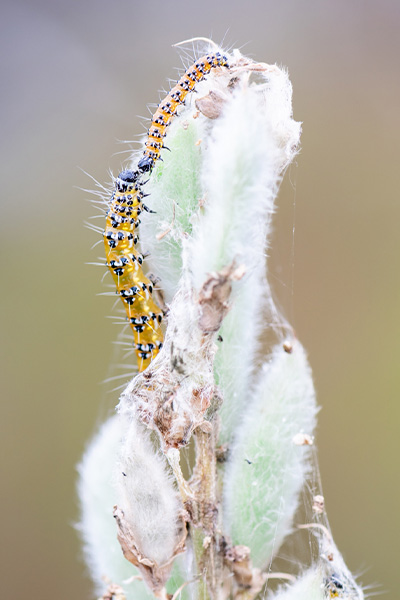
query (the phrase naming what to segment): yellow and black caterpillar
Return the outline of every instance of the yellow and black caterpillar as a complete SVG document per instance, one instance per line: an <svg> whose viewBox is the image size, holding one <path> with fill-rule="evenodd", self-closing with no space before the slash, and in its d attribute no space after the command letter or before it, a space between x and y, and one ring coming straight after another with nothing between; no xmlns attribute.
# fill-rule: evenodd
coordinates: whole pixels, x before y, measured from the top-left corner
<svg viewBox="0 0 400 600"><path fill-rule="evenodd" d="M126 170L121 172L115 181L115 187L109 205L104 233L104 241L107 264L116 285L116 292L120 297L125 307L127 318L133 333L139 371L144 371L162 347L163 335L160 325L163 317L162 311L156 304L153 297L153 284L144 274L142 269L143 257L136 249L138 238L136 231L140 223L139 216L143 210L150 211L143 202L145 195L142 191L144 183L139 180L144 173L151 172L164 146L163 139L166 135L166 129L177 112L177 106L184 103L186 95L193 90L197 82L201 81L211 69L222 66L228 67L227 58L219 53L205 55L197 61L187 70L167 96L159 105L152 119L142 158L138 161L137 170Z"/></svg>
<svg viewBox="0 0 400 600"><path fill-rule="evenodd" d="M187 94L194 90L196 84L204 79L211 69L218 67L229 67L227 57L218 52L206 55L200 58L192 65L186 71L166 97L159 105L152 118L152 122L148 132L148 136L145 145L144 154L138 164L138 169L142 172L151 171L155 163L160 157L161 150L164 146L163 139L166 135L166 129L170 124L172 119L176 114L177 108L180 104L184 104Z"/></svg>

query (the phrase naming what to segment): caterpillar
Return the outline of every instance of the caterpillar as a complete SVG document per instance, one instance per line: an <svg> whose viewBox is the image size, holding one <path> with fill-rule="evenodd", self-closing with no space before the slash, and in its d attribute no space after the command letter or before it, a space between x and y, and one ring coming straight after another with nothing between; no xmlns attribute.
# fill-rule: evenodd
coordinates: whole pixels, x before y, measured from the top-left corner
<svg viewBox="0 0 400 600"><path fill-rule="evenodd" d="M153 284L144 274L142 270L143 257L136 249L138 238L136 231L140 223L139 216L143 210L152 212L143 202L144 194L141 189L145 182L140 181L141 175L152 171L156 161L160 158L161 149L166 147L163 142L167 128L176 114L178 105L183 104L188 93L194 90L196 83L202 81L212 68L223 66L230 68L226 57L218 52L206 55L198 60L186 71L159 106L153 116L143 154L137 165L137 170L124 170L117 177L106 217L106 224L103 236L107 264L116 285L116 292L120 297L125 307L128 321L133 332L135 350L137 357L139 371L144 371L162 347L163 339L161 324L163 313L153 299Z"/></svg>
<svg viewBox="0 0 400 600"><path fill-rule="evenodd" d="M203 56L190 66L165 98L159 105L152 118L152 122L148 132L148 136L145 145L145 149L142 157L138 164L138 169L142 172L147 172L152 170L156 161L160 158L161 149L165 147L162 139L166 136L166 128L170 125L172 118L176 115L178 106L185 103L185 99L188 93L194 90L196 83L202 81L212 68L223 66L229 68L228 58L218 52Z"/></svg>

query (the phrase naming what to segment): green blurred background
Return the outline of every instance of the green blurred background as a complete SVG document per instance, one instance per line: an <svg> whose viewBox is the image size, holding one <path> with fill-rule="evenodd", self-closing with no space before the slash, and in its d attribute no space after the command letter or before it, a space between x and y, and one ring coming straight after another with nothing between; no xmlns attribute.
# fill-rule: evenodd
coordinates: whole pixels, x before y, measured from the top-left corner
<svg viewBox="0 0 400 600"><path fill-rule="evenodd" d="M288 172L280 194L273 253L273 279L280 304L309 353L321 409L317 439L326 504L335 538L351 569L361 572L363 583L380 583L386 599L398 597L399 394L400 204L398 200L400 109L400 1L337 0L225 1L212 4L175 1L3 1L0 44L2 112L1 142L2 346L2 501L1 586L3 598L53 600L90 599L92 589L80 557L80 545L72 526L77 517L75 466L91 433L118 400L100 381L117 372L109 367L114 358L112 343L118 332L109 319L113 299L95 296L102 291L100 270L84 264L103 252L89 249L98 238L82 225L94 211L81 188L94 187L80 167L102 182L109 182L108 168L117 173L124 158L119 140L134 139L145 130L138 115L148 116L147 103L159 101L158 89L168 86L167 77L176 78L181 61L172 44L195 35L210 36L257 59L288 66L294 89L294 117L304 123L301 154Z"/></svg>

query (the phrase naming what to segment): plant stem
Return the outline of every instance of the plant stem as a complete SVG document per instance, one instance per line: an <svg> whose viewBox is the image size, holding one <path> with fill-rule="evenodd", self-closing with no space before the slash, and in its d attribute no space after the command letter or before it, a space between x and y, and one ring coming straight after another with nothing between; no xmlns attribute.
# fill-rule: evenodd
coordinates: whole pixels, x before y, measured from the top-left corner
<svg viewBox="0 0 400 600"><path fill-rule="evenodd" d="M199 586L198 595L204 600L216 600L219 596L217 582L222 580L221 576L223 568L223 557L220 548L220 537L217 530L219 499L217 495L216 443L218 426L218 422L216 418L210 423L211 427L209 432L202 428L198 428L195 433L196 457L196 462L191 482L191 488L195 494L192 513L193 532L192 534L194 550L199 573L203 573L204 584Z"/></svg>

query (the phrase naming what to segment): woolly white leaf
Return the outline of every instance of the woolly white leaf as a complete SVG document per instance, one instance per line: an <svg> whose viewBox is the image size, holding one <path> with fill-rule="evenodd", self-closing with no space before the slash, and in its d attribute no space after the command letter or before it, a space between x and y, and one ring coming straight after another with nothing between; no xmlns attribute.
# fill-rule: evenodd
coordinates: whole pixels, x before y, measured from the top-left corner
<svg viewBox="0 0 400 600"><path fill-rule="evenodd" d="M317 409L311 373L304 350L297 340L290 355L279 345L274 349L271 360L264 366L240 427L233 444L224 483L224 507L227 529L235 544L245 544L250 548L253 563L260 568L264 567L279 548L285 536L289 533L293 516L297 506L299 493L309 470L307 445L299 446L292 441L295 435L302 432L312 436Z"/></svg>
<svg viewBox="0 0 400 600"><path fill-rule="evenodd" d="M123 511L126 522L132 531L137 548L148 559L161 566L172 558L178 539L178 516L180 507L171 477L167 472L165 458L155 451L150 440L149 433L136 419L132 419L122 449L116 472L117 490L117 505Z"/></svg>
<svg viewBox="0 0 400 600"><path fill-rule="evenodd" d="M281 328L283 320L276 311L268 284L265 279L265 258L271 227L271 221L282 169L292 160L299 142L300 125L291 119L291 85L286 73L275 67L266 67L264 78L268 78L268 84L249 84L242 82L227 102L223 113L204 142L205 149L202 168L202 174L206 200L205 214L197 219L193 235L190 264L195 284L199 287L207 273L218 270L234 260L246 268L246 276L234 286L231 303L232 307L221 328L222 343L216 358L216 376L225 400L221 410L221 441L228 441L244 407L248 401L249 378L253 367L261 319Z"/></svg>
<svg viewBox="0 0 400 600"><path fill-rule="evenodd" d="M120 446L124 433L119 416L113 416L102 425L99 431L94 437L84 455L81 463L78 468L79 472L78 490L81 507L81 520L78 526L84 543L85 557L98 594L103 593L105 585L103 577L122 586L126 592L127 600L143 600L152 596L142 581L133 581L127 585L122 582L139 573L124 557L120 545L117 539L117 530L113 515L113 507L116 502L116 494L113 480L113 476Z"/></svg>

